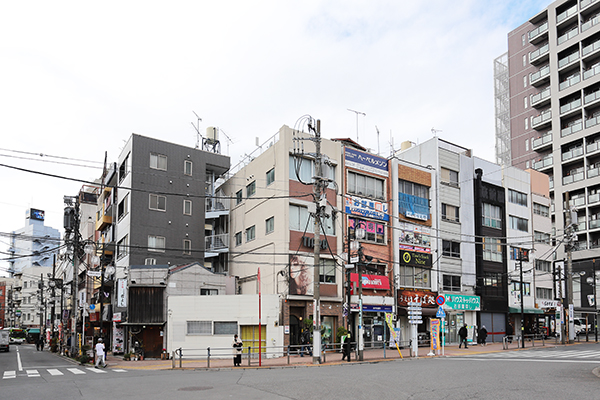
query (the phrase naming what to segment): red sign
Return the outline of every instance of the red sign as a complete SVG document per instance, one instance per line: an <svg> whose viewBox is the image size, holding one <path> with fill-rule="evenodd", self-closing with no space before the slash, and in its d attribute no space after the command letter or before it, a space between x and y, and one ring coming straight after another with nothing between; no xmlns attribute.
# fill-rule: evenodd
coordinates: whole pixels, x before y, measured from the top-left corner
<svg viewBox="0 0 600 400"><path fill-rule="evenodd" d="M398 293L398 305L402 307L407 307L409 302L418 302L422 303L422 308L430 308L434 307L437 308L436 301L437 294L433 292L426 290L399 290Z"/></svg>
<svg viewBox="0 0 600 400"><path fill-rule="evenodd" d="M387 276L372 275L362 274L362 287L365 289L374 289L389 290L390 288L389 280ZM350 280L353 285L354 286L358 287L358 273L350 273Z"/></svg>

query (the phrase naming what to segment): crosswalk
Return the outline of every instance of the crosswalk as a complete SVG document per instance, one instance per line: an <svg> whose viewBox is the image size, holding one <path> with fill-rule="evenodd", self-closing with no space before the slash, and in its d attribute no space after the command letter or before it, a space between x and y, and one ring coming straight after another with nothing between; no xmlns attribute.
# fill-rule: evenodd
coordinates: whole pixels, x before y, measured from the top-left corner
<svg viewBox="0 0 600 400"><path fill-rule="evenodd" d="M22 371L13 371L15 370L4 371L2 379L14 379L18 377L22 377L33 378L45 376L54 377L68 375L102 374L113 373L124 373L128 371L124 369L98 369L91 367L87 367L85 368L67 368L61 369L57 368L39 369L25 369Z"/></svg>
<svg viewBox="0 0 600 400"><path fill-rule="evenodd" d="M470 355L467 358L490 359L516 359L533 360L577 360L595 362L600 362L600 350L572 350L540 349L538 350L502 351L504 352Z"/></svg>

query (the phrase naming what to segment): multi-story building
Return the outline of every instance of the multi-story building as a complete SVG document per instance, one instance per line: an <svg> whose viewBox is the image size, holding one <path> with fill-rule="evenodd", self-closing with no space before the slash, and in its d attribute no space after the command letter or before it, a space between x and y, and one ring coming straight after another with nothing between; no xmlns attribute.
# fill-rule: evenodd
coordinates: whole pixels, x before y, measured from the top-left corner
<svg viewBox="0 0 600 400"><path fill-rule="evenodd" d="M553 228L551 238L557 244L566 242L567 246L558 246L555 260L566 260L567 249L572 248L573 270L588 271L592 276L593 262L600 246L600 87L600 25L598 21L600 2L593 0L558 0L508 34L508 53L496 60L497 143L507 145L498 147L497 156L506 164L511 164L523 169L531 168L549 175ZM594 306L586 297L592 294L593 285L575 280L573 293L575 312L594 312ZM569 233L571 218L577 229L574 242Z"/></svg>
<svg viewBox="0 0 600 400"><path fill-rule="evenodd" d="M309 139L315 139L314 135L293 130L285 125L261 147L262 154L251 154L252 158L247 164L241 165L221 187L222 192L234 199L230 216L230 247L229 274L238 278L237 294L258 294L260 289L264 294L280 294L282 303L279 325L285 327L284 344L300 344L301 331L313 317L314 259L314 219L312 215L317 208L313 197L314 157L315 147ZM338 210L340 203L341 166L342 148L340 143L322 138L321 145L321 154L328 156L323 175L331 180L320 203L325 206L326 217L321 220L320 243L319 290L321 323L324 328L324 342L335 342L336 328L345 324L342 317L343 285L342 263L338 257L342 247L342 217ZM304 152L293 153L295 139L302 139Z"/></svg>

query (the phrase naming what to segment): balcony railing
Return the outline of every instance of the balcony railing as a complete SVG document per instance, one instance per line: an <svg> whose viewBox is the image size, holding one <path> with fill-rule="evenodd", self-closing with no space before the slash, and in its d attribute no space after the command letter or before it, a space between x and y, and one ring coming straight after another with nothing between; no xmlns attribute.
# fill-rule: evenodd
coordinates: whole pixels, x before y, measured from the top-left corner
<svg viewBox="0 0 600 400"><path fill-rule="evenodd" d="M537 28L533 30L528 33L528 37L529 41L533 40L537 37L548 31L548 22L546 21L545 23L541 25Z"/></svg>
<svg viewBox="0 0 600 400"><path fill-rule="evenodd" d="M593 229L600 228L600 219L590 219L589 222L589 229Z"/></svg>
<svg viewBox="0 0 600 400"><path fill-rule="evenodd" d="M599 16L596 16L582 24L581 28L581 32L584 32L598 23L600 20Z"/></svg>
<svg viewBox="0 0 600 400"><path fill-rule="evenodd" d="M581 99L577 99L569 103L565 104L560 107L560 113L561 115L574 109L581 107L582 101L581 103Z"/></svg>
<svg viewBox="0 0 600 400"><path fill-rule="evenodd" d="M583 124L580 120L568 127L561 130L561 137L565 137L577 132L581 131L583 128Z"/></svg>
<svg viewBox="0 0 600 400"><path fill-rule="evenodd" d="M584 100L584 104L588 104L595 101L596 100L600 99L600 89L592 93L585 95Z"/></svg>
<svg viewBox="0 0 600 400"><path fill-rule="evenodd" d="M590 154L600 149L600 141L595 141L591 143L589 143L587 144L586 149L586 153Z"/></svg>
<svg viewBox="0 0 600 400"><path fill-rule="evenodd" d="M599 176L600 172L600 167L593 167L588 169L588 173L587 174L588 178L592 178L598 176Z"/></svg>
<svg viewBox="0 0 600 400"><path fill-rule="evenodd" d="M575 15L577 12L577 5L574 5L574 6L563 12L557 15L557 24L560 23L565 20L569 17Z"/></svg>
<svg viewBox="0 0 600 400"><path fill-rule="evenodd" d="M545 99L550 97L551 93L550 86L542 91L536 94L531 96L531 105L534 106L536 105Z"/></svg>
<svg viewBox="0 0 600 400"><path fill-rule="evenodd" d="M592 194L588 195L588 204L593 204L599 202L600 202L600 193L594 193L596 194Z"/></svg>
<svg viewBox="0 0 600 400"><path fill-rule="evenodd" d="M589 128L598 124L599 122L600 124L600 116L596 116L588 119L585 122L585 127L588 128Z"/></svg>
<svg viewBox="0 0 600 400"><path fill-rule="evenodd" d="M539 58L549 52L549 45L547 42L545 45L530 53L529 56L529 60L530 62L534 62ZM560 67L560 63L559 61L559 65Z"/></svg>
<svg viewBox="0 0 600 400"><path fill-rule="evenodd" d="M553 178L549 180L549 189L551 189L551 191L554 187L554 184L553 177L550 178ZM553 209L552 211L554 211Z"/></svg>
<svg viewBox="0 0 600 400"><path fill-rule="evenodd" d="M578 74L567 79L563 81L559 84L559 90L563 90L567 88L580 82L581 78L580 74L578 72Z"/></svg>
<svg viewBox="0 0 600 400"><path fill-rule="evenodd" d="M585 221L577 223L576 228L577 231L581 232L586 230L586 225L587 225Z"/></svg>
<svg viewBox="0 0 600 400"><path fill-rule="evenodd" d="M540 170L547 168L553 165L553 156L549 155L534 163L534 169L539 171Z"/></svg>
<svg viewBox="0 0 600 400"><path fill-rule="evenodd" d="M213 252L221 250L227 250L229 247L229 234L225 233L226 234L220 234L208 236L205 237L205 252Z"/></svg>
<svg viewBox="0 0 600 400"><path fill-rule="evenodd" d="M583 57L599 49L600 49L600 40L597 41L587 46L583 47L582 51L582 55Z"/></svg>
<svg viewBox="0 0 600 400"><path fill-rule="evenodd" d="M576 207L581 206L586 204L584 195L581 195L570 199L569 204L572 207Z"/></svg>
<svg viewBox="0 0 600 400"><path fill-rule="evenodd" d="M564 34L558 38L557 42L558 44L559 45L578 35L578 27L574 27L574 28Z"/></svg>
<svg viewBox="0 0 600 400"><path fill-rule="evenodd" d="M535 150L544 146L550 143L552 143L552 134L553 133L549 132L541 137L540 137L533 140L533 149Z"/></svg>
<svg viewBox="0 0 600 400"><path fill-rule="evenodd" d="M579 59L579 51L576 51L567 57L563 58L564 59L559 60L558 65L559 68L561 68L568 65L573 62Z"/></svg>
<svg viewBox="0 0 600 400"><path fill-rule="evenodd" d="M562 153L562 161L564 161L583 155L583 146L581 146L569 150L569 151Z"/></svg>
<svg viewBox="0 0 600 400"><path fill-rule="evenodd" d="M596 64L593 68L587 69L589 70L584 71L583 75L583 79L585 80L590 78L600 73L600 64L597 65Z"/></svg>
<svg viewBox="0 0 600 400"><path fill-rule="evenodd" d="M218 197L206 197L206 212L217 212L226 211L230 210L230 198Z"/></svg>
<svg viewBox="0 0 600 400"><path fill-rule="evenodd" d="M563 177L563 185L564 185L580 181L585 179L585 175L583 169L584 168L579 168L575 170L570 172L567 176Z"/></svg>
<svg viewBox="0 0 600 400"><path fill-rule="evenodd" d="M537 82L550 75L550 69L549 65L546 65L536 72L530 74L530 84L533 84Z"/></svg>
<svg viewBox="0 0 600 400"><path fill-rule="evenodd" d="M599 0L581 0L580 5L580 10L582 10L588 6L594 3Z"/></svg>
<svg viewBox="0 0 600 400"><path fill-rule="evenodd" d="M532 127L534 128L537 126L539 126L552 118L551 110L547 110L532 118Z"/></svg>

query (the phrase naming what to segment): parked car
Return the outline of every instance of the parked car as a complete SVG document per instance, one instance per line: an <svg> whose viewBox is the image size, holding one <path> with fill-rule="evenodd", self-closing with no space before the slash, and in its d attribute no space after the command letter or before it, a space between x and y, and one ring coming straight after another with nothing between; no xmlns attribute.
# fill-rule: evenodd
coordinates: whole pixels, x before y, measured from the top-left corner
<svg viewBox="0 0 600 400"><path fill-rule="evenodd" d="M574 327L575 335L585 334L587 332L591 331L591 326L590 324L586 324L586 319L584 318L574 318Z"/></svg>

